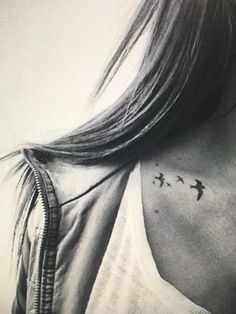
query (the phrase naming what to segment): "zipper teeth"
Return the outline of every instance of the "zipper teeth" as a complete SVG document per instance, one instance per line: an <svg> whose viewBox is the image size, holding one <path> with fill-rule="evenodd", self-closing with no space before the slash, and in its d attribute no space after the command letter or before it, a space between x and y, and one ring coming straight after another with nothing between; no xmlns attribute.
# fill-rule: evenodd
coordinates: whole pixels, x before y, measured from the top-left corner
<svg viewBox="0 0 236 314"><path fill-rule="evenodd" d="M37 187L43 210L44 228L43 226L42 236L40 240L40 244L39 259L37 275L37 283L36 287L34 304L35 312L38 313L40 312L40 296L41 278L42 266L44 254L44 250L45 246L47 233L49 222L48 214L45 200L42 188L41 187L40 180L40 176L38 172L38 171L33 168L32 167L35 177L36 185Z"/></svg>
<svg viewBox="0 0 236 314"><path fill-rule="evenodd" d="M35 296L34 300L33 307L35 311L35 314L39 314L40 312L40 298L41 278L42 266L45 246L48 228L49 224L49 220L47 208L45 198L46 200L46 197L42 188L43 181L40 172L35 167L29 159L28 155L25 151L24 154L26 156L28 163L32 170L34 175L37 189L41 203L43 211L43 216L44 224L42 234L40 238L39 260L38 266L36 283L35 288Z"/></svg>
<svg viewBox="0 0 236 314"><path fill-rule="evenodd" d="M34 304L35 312L38 314L40 311L40 294L41 280L42 262L43 264L44 251L46 240L47 233L49 222L47 208L43 191L41 187L40 176L38 172L35 168L32 168L35 178L37 188L41 202L42 207L43 209L43 213L44 225L40 241L39 261L38 265L37 278L37 282L35 292L35 297Z"/></svg>

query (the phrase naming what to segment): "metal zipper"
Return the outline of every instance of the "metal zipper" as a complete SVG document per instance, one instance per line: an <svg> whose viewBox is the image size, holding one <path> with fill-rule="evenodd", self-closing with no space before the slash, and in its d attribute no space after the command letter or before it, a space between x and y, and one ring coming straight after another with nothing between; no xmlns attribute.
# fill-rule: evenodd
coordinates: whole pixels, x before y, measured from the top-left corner
<svg viewBox="0 0 236 314"><path fill-rule="evenodd" d="M27 161L33 172L40 201L42 206L43 212L43 218L44 224L42 234L40 238L39 260L38 264L38 268L36 273L37 275L35 287L35 294L34 298L33 309L35 310L35 314L40 314L40 310L41 284L42 270L44 254L46 244L46 240L49 226L49 213L47 205L47 197L46 193L44 189L44 184L43 180L42 175L40 172L34 165L31 161L27 151L23 149L23 153Z"/></svg>

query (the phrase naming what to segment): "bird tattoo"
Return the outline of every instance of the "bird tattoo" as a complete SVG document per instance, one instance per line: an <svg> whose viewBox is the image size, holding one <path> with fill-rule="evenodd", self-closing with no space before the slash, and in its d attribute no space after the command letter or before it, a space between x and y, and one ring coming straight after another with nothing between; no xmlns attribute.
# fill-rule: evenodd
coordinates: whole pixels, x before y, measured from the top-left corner
<svg viewBox="0 0 236 314"><path fill-rule="evenodd" d="M169 187L172 187L172 185L168 182L165 184Z"/></svg>
<svg viewBox="0 0 236 314"><path fill-rule="evenodd" d="M160 182L160 187L162 187L164 183L165 179L163 174L161 172L160 174L157 178L155 175L155 179L159 180Z"/></svg>
<svg viewBox="0 0 236 314"><path fill-rule="evenodd" d="M205 189L205 185L204 187L202 183L200 180L195 179L196 183L196 185L190 185L191 190L192 189L196 189L198 191L197 200L198 201L200 200L203 194L203 190Z"/></svg>
<svg viewBox="0 0 236 314"><path fill-rule="evenodd" d="M184 184L184 180L181 176L177 176L177 181L175 182L182 182L182 184Z"/></svg>

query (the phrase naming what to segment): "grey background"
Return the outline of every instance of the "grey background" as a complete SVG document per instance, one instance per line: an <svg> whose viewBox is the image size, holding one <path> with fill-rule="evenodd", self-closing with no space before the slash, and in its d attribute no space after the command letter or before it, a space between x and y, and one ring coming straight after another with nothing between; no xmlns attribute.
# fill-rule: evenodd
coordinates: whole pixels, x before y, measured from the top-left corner
<svg viewBox="0 0 236 314"><path fill-rule="evenodd" d="M94 114L109 105L124 89L136 72L145 41L147 36L143 36L114 81L103 96L96 104L89 105L90 94L104 66L122 35L132 14L140 1L130 0L39 0L0 0L0 144L0 156L28 142L46 142L74 128ZM4 314L10 312L10 305L15 291L14 278L10 271L11 230L14 213L14 179L6 183L2 183L0 190L0 301L0 312ZM0 165L0 180L5 175L10 163L5 163Z"/></svg>

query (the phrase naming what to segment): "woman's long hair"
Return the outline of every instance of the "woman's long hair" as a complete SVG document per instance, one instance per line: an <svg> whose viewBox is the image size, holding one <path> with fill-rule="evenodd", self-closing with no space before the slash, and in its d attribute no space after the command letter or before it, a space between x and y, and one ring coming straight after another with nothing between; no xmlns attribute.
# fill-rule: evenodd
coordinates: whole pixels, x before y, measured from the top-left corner
<svg viewBox="0 0 236 314"><path fill-rule="evenodd" d="M50 157L57 156L69 161L81 164L96 163L110 159L129 158L140 153L147 146L151 146L168 133L206 118L216 107L220 99L222 88L226 76L232 50L233 32L233 10L229 0L148 0L141 5L129 30L106 68L96 92L97 95L107 86L133 47L147 27L151 27L150 36L139 71L137 75L120 98L104 112L71 133L47 145L37 145L36 150L39 154Z"/></svg>
<svg viewBox="0 0 236 314"><path fill-rule="evenodd" d="M221 98L221 94L231 60L234 32L234 4L229 0L148 0L141 3L127 32L107 66L96 91L96 95L100 94L112 80L119 68L143 33L148 28L150 33L149 38L140 67L136 76L119 99L107 109L100 114L71 133L60 138L46 145L36 145L32 147L36 157L45 162L55 157L60 158L69 163L86 164L105 162L111 160L131 159L150 148L168 134L180 129L204 120L215 110ZM34 205L37 194L32 171L23 160L16 165L16 171L23 170L20 185L24 188L28 187L31 197L27 197L28 192L23 192L23 197L21 202L16 227L23 218L24 231L28 215L23 212L30 212Z"/></svg>

